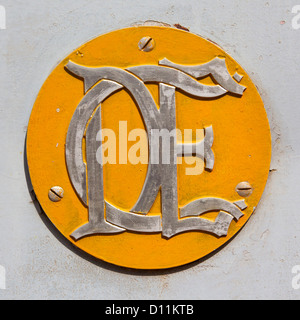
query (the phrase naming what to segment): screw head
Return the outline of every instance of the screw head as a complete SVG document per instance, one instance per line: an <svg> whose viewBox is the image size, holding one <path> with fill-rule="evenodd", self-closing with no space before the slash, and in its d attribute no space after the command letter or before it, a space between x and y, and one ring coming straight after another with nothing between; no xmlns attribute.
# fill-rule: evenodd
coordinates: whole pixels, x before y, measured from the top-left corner
<svg viewBox="0 0 300 320"><path fill-rule="evenodd" d="M138 46L140 50L145 52L149 52L153 50L155 46L155 42L154 39L148 36L147 37L143 37L140 41L138 45Z"/></svg>
<svg viewBox="0 0 300 320"><path fill-rule="evenodd" d="M50 189L48 194L49 198L52 202L57 202L61 201L64 196L64 191L61 187L57 186L55 186Z"/></svg>
<svg viewBox="0 0 300 320"><path fill-rule="evenodd" d="M245 197L249 197L253 192L253 187L249 184L251 183L246 182L243 182L239 183L236 187L236 191L240 196Z"/></svg>

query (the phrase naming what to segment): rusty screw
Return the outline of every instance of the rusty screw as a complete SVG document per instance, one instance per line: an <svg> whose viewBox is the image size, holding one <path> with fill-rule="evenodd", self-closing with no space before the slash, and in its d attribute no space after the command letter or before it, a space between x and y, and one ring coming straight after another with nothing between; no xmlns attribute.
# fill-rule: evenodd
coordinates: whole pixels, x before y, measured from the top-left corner
<svg viewBox="0 0 300 320"><path fill-rule="evenodd" d="M153 50L155 46L155 42L153 38L146 36L148 37L143 37L140 41L138 45L138 46L140 50L145 52L149 52Z"/></svg>
<svg viewBox="0 0 300 320"><path fill-rule="evenodd" d="M61 201L64 196L64 191L61 187L55 186L50 189L48 194L49 198L52 202L57 202Z"/></svg>
<svg viewBox="0 0 300 320"><path fill-rule="evenodd" d="M247 182L242 182L238 184L236 188L236 191L240 196L245 197L249 197L253 192L253 187Z"/></svg>

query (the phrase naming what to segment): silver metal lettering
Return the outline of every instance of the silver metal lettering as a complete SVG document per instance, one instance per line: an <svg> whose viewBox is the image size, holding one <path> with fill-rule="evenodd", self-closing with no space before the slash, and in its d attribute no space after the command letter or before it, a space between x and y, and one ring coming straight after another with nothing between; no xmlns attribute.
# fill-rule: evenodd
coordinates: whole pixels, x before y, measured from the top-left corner
<svg viewBox="0 0 300 320"><path fill-rule="evenodd" d="M103 184L103 169L102 165L95 161L95 156L97 149L97 143L96 138L97 134L101 128L101 108L99 107L91 120L87 129L86 138L87 144L86 148L87 150L86 154L88 171L88 200L89 222L76 230L71 236L76 240L88 235L104 233L120 233L125 231L125 230L111 224L106 221L104 217L105 213L105 208Z"/></svg>
<svg viewBox="0 0 300 320"><path fill-rule="evenodd" d="M154 233L161 232L164 237L169 238L182 232L192 231L209 232L217 236L225 236L233 219L239 220L243 215L242 210L248 208L243 199L233 203L217 198L204 198L196 200L181 208L178 206L177 157L194 156L201 158L204 162L207 170L212 171L214 167L215 156L212 150L214 139L212 126L206 127L204 139L196 143L177 143L176 128L176 88L197 98L210 99L220 97L230 92L241 96L246 88L238 84L234 79L241 80L241 76L232 78L227 69L225 60L217 58L206 64L197 66L184 66L173 63L166 59L160 60L160 66L142 66L132 67L125 70L111 67L95 68L81 66L72 62L68 63L66 67L69 71L83 79L86 94L78 106L74 114L69 127L66 143L66 159L70 178L79 197L88 206L89 214L89 222L73 232L72 237L77 240L87 235L113 233L128 231L147 233ZM149 150L149 161L147 173L143 188L137 201L130 213L117 208L104 200L103 183L103 166L95 160L98 144L96 140L97 133L101 128L101 103L111 95L122 89L127 89L131 94L138 107L145 124L148 136ZM159 84L160 109L158 109L145 83L154 82ZM148 215L159 191L161 189L162 207L162 216L152 216ZM210 75L220 84L212 86L202 84L196 80ZM199 217L204 213L212 211L220 213L214 221ZM86 129L86 165L83 160L82 140Z"/></svg>

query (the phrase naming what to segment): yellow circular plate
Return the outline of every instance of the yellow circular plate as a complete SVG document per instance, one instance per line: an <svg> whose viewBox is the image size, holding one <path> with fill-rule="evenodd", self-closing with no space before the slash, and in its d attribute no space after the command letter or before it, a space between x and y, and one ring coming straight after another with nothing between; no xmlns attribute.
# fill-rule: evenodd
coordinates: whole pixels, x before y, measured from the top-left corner
<svg viewBox="0 0 300 320"><path fill-rule="evenodd" d="M70 241L84 251L107 262L121 266L139 269L161 269L179 266L195 261L211 253L226 243L243 227L255 209L261 197L268 177L271 154L271 140L268 120L260 95L249 77L239 64L215 44L196 35L177 29L162 27L134 27L120 30L101 36L85 44L64 59L53 71L44 84L34 105L29 124L27 139L27 156L30 175L37 198L46 214L59 231ZM214 137L212 148L215 159L213 170L205 170L200 174L187 176L187 170L194 167L183 161L178 166L178 205L179 209L200 198L220 198L230 202L243 201L247 206L239 220L233 220L230 225L227 236L217 236L208 232L189 231L167 238L160 233L142 233L127 231L120 234L96 234L76 240L70 235L77 229L88 222L88 208L79 197L70 179L66 162L65 148L68 129L75 110L85 95L83 80L67 70L66 65L71 61L79 65L95 68L108 67L116 67L125 70L129 68L146 65L159 66L159 61L165 59L182 66L201 66L217 58L224 60L229 73L235 82L246 89L241 95L229 92L217 98L197 98L180 90L176 90L176 125L182 132L186 129L202 129L212 126ZM148 164L120 164L105 164L103 168L104 178L104 200L128 213L136 203L144 185ZM123 89L108 97L102 104L102 127L114 130L119 140L119 121L127 121L127 132L137 128L144 129L145 125L136 104L127 90ZM219 84L217 76L209 75L193 81L209 86L215 86ZM62 188L64 192L61 200L56 202L50 200L49 191L54 186ZM153 216L162 215L160 191L148 215ZM145 84L155 101L159 105L159 85L151 82ZM150 50L140 50L141 40L146 37L153 39L149 44ZM214 211L203 214L199 219L215 220L219 212ZM127 146L128 150L137 142L129 141ZM246 187L236 188L242 182L247 182ZM215 70L220 75L221 71Z"/></svg>

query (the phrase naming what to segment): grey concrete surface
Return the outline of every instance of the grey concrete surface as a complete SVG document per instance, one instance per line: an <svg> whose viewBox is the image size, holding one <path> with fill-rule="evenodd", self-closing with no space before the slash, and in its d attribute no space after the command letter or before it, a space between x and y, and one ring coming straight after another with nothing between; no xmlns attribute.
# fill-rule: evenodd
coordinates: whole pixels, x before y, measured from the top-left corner
<svg viewBox="0 0 300 320"><path fill-rule="evenodd" d="M300 188L298 182L300 174L300 89L300 30L293 29L292 21L295 16L291 11L294 6L300 4L300 0L250 0L184 0L63 0L1 0L0 4L6 8L7 28L0 31L0 132L1 136L0 145L0 263L6 270L6 290L0 290L0 299L264 299L300 299L300 291L292 287L293 267L300 264L300 223L299 198ZM191 32L201 35L218 43L246 69L258 87L264 101L272 130L273 148L272 170L264 195L256 212L244 229L223 249L205 261L170 271L146 272L121 269L93 259L73 249L55 230L43 215L39 215L29 195L24 168L24 146L28 120L36 97L44 81L59 61L82 44L101 34L147 20L161 21L172 25L178 23L189 28Z"/></svg>

